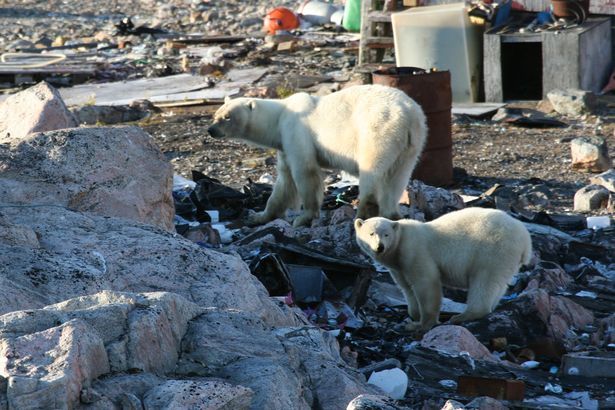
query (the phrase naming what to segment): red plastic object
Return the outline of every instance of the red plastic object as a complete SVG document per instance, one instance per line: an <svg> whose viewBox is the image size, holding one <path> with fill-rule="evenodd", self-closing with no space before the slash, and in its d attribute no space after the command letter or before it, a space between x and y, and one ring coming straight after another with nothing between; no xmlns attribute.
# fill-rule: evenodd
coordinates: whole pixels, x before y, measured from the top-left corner
<svg viewBox="0 0 615 410"><path fill-rule="evenodd" d="M609 81L602 90L600 94L604 94L613 90L615 90L615 71L613 71L613 72L609 78Z"/></svg>
<svg viewBox="0 0 615 410"><path fill-rule="evenodd" d="M299 25L299 20L297 16L290 10L281 6L270 11L267 15L264 20L264 29L270 34L275 34L276 31L281 30L291 30L297 28Z"/></svg>

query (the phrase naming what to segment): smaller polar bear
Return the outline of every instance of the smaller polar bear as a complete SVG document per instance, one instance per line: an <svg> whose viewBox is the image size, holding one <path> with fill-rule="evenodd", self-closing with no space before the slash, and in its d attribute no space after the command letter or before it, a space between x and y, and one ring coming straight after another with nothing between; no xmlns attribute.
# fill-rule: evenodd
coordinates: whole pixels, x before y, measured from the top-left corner
<svg viewBox="0 0 615 410"><path fill-rule="evenodd" d="M318 218L324 190L321 168L340 169L359 177L359 217L383 216L392 219L399 219L399 199L409 180L425 143L427 132L425 115L419 105L403 92L395 88L377 85L352 86L324 97L311 96L305 93L298 93L282 100L247 98L239 98L227 101L215 114L209 133L213 138L226 137L242 139L255 144L278 149L278 177L264 211L251 216L249 223L261 224L285 215L286 210L302 203L304 211L294 222L295 226L309 225L314 218Z"/></svg>
<svg viewBox="0 0 615 410"><path fill-rule="evenodd" d="M466 310L461 314L453 316L450 321L454 324L482 317L492 312L507 289L509 280L517 273L521 265L528 264L532 255L531 237L524 225L502 211L482 208L469 208L449 213L427 223L410 220L393 221L379 217L366 220L356 219L355 224L357 242L362 250L373 259L387 267L396 283L401 289L406 299L411 322L406 326L407 330L427 330L437 324L442 300L442 286L468 290Z"/></svg>

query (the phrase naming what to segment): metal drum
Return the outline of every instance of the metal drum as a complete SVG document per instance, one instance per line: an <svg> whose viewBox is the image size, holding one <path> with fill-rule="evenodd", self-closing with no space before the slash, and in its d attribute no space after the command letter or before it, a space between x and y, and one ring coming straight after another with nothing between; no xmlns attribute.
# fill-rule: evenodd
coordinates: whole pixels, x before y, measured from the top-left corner
<svg viewBox="0 0 615 410"><path fill-rule="evenodd" d="M427 71L421 68L409 67L393 67L372 72L372 80L374 84L386 85L402 90L421 106L427 118L428 136L425 148L413 173L412 178L420 180L427 184L437 186L444 186L452 184L453 180L452 149L451 120L452 93L451 88L451 79L449 71Z"/></svg>

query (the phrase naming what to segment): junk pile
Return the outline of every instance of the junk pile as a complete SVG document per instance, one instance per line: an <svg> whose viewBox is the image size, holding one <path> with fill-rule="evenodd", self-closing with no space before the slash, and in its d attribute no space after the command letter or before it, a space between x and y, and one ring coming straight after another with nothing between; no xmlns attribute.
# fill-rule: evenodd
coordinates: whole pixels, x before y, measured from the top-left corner
<svg viewBox="0 0 615 410"><path fill-rule="evenodd" d="M41 15L49 15L51 24L24 9L6 9L0 16L5 33L0 39L0 91L12 92L44 80L55 86L66 87L88 82L108 82L160 77L185 73L208 75L214 83L233 66L245 68L271 64L271 57L278 51L304 54L309 59L315 48L335 46L339 58L347 48L358 42L358 35L348 33L342 27L342 19L345 15L343 5L317 1L309 1L268 10L257 4L246 5L239 1L226 2L222 10L208 2L192 2L188 5L178 1L166 2L154 1L155 7L138 5L119 14L114 10L97 9L89 4L67 5L65 18L56 18L53 10L41 11ZM358 31L358 1L352 0L350 10L346 12L347 30ZM332 62L334 66L330 71L337 71L354 58L351 52L341 61ZM91 17L70 19L70 12L75 16L91 13ZM88 105L102 105L94 95ZM305 73L306 68L312 64L306 60L300 69ZM207 99L224 99L224 95ZM301 28L291 36L289 31ZM209 84L196 89L209 88Z"/></svg>
<svg viewBox="0 0 615 410"><path fill-rule="evenodd" d="M448 399L474 406L473 397L489 406L527 406L531 408L556 408L562 406L594 408L611 405L615 382L608 370L615 351L613 320L615 308L615 230L610 217L590 217L531 210L522 199L525 194L499 184L473 198L461 196L414 181L409 187L412 206L403 206L403 212L414 219L429 220L463 206L498 207L525 223L532 236L535 252L532 264L518 274L496 310L486 318L466 323L463 327L444 324L450 317L465 310L465 291L446 289L440 320L443 324L418 337L404 332L399 326L407 317L405 299L382 266L373 266L355 247L352 231L357 186L341 184L343 190L330 184L322 209L322 219L311 228L293 229L288 220L276 220L262 227L239 227L234 241L219 250L240 254L271 296L288 306L300 309L306 320L338 338L342 358L395 400L392 408L445 408ZM226 203L232 203L236 191L219 188L219 192L227 192ZM345 243L343 256L336 244L342 236Z"/></svg>

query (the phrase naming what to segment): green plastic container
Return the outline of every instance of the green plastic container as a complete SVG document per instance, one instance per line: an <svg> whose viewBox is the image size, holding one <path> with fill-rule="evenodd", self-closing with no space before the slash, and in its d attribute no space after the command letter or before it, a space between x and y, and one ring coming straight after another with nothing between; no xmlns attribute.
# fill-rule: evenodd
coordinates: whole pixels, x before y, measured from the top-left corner
<svg viewBox="0 0 615 410"><path fill-rule="evenodd" d="M359 32L361 25L361 0L346 0L344 11L344 15L342 25L345 29L351 32Z"/></svg>

